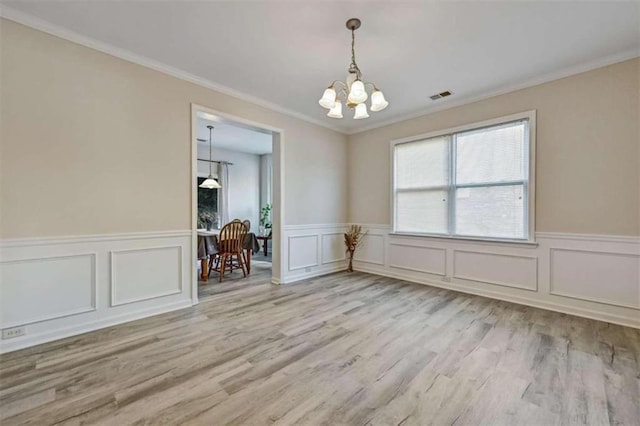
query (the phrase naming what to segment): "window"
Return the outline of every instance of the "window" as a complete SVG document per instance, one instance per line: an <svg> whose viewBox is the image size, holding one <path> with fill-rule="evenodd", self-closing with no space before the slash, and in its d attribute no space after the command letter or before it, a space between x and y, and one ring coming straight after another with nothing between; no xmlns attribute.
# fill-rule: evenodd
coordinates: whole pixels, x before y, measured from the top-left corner
<svg viewBox="0 0 640 426"><path fill-rule="evenodd" d="M198 222L198 228L210 229L219 227L218 202L218 189L212 189L200 188L199 186L207 178L203 177L197 177L197 184Z"/></svg>
<svg viewBox="0 0 640 426"><path fill-rule="evenodd" d="M530 240L534 229L529 209L533 204L533 193L530 183L530 171L532 167L530 128L535 117L534 112L530 112L429 135L422 138L393 142L393 229L398 233L431 235L436 236L507 240Z"/></svg>

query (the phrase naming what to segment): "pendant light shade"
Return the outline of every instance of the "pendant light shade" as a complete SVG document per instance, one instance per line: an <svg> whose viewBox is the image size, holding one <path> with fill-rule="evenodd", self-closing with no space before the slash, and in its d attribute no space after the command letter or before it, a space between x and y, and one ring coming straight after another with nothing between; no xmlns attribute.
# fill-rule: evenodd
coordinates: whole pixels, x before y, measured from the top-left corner
<svg viewBox="0 0 640 426"><path fill-rule="evenodd" d="M342 111L342 104L338 99L335 103L334 107L330 110L327 116L333 118L343 118Z"/></svg>
<svg viewBox="0 0 640 426"><path fill-rule="evenodd" d="M208 178L199 185L200 188L209 189L217 189L221 188L221 185L211 176L213 175L209 175Z"/></svg>
<svg viewBox="0 0 640 426"><path fill-rule="evenodd" d="M379 90L376 90L372 93L371 98L371 111L376 112L380 111L384 109L388 106L388 103L384 97L383 93Z"/></svg>
<svg viewBox="0 0 640 426"><path fill-rule="evenodd" d="M348 97L348 101L352 103L359 104L366 101L368 97L365 87L364 83L360 80L355 80L352 85Z"/></svg>
<svg viewBox="0 0 640 426"><path fill-rule="evenodd" d="M321 99L319 100L319 104L324 108L329 109L333 108L336 102L336 93L332 86L330 87L325 90L323 95Z"/></svg>
<svg viewBox="0 0 640 426"><path fill-rule="evenodd" d="M209 189L216 189L221 188L221 185L213 178L212 173L212 134L213 126L210 125L206 127L209 129L210 136L209 134L209 174L206 180L202 182L199 186L200 188Z"/></svg>
<svg viewBox="0 0 640 426"><path fill-rule="evenodd" d="M354 119L360 119L369 118L369 116L367 112L366 104L362 103L361 103L356 106L355 111Z"/></svg>

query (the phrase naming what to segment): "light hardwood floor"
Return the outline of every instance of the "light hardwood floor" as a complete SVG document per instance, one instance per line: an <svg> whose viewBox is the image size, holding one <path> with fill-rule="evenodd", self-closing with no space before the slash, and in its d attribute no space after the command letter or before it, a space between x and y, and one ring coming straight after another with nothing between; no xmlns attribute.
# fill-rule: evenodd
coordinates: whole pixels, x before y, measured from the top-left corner
<svg viewBox="0 0 640 426"><path fill-rule="evenodd" d="M470 424L512 425L591 424L638 424L640 420L640 334L638 330L362 273L339 273L291 285L272 286L264 269L255 267L247 280L229 280L203 288L199 306L0 356L2 425L27 424L236 424L379 425Z"/></svg>

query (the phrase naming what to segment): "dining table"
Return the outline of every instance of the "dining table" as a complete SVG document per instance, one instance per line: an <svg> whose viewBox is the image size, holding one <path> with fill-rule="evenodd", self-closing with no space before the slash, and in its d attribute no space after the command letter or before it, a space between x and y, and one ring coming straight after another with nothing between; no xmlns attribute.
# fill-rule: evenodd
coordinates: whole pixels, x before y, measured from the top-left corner
<svg viewBox="0 0 640 426"><path fill-rule="evenodd" d="M218 251L218 237L221 230L215 230L197 229L198 258L201 263L201 280L207 283L208 279L209 265L210 256L215 255ZM251 269L251 254L260 251L260 246L257 238L254 232L248 232L243 245L243 249L246 254L246 259L247 273L250 273Z"/></svg>

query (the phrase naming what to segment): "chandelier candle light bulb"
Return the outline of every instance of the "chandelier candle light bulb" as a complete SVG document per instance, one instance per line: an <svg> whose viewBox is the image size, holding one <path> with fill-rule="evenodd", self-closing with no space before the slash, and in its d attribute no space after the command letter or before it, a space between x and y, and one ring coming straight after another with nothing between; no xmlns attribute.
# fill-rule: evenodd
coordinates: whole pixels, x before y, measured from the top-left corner
<svg viewBox="0 0 640 426"><path fill-rule="evenodd" d="M319 104L324 108L329 109L333 108L336 102L336 93L333 87L333 85L325 90L323 95L321 99L319 100Z"/></svg>
<svg viewBox="0 0 640 426"><path fill-rule="evenodd" d="M332 118L343 118L342 111L342 104L340 100L336 101L334 107L332 108L331 109L327 115Z"/></svg>
<svg viewBox="0 0 640 426"><path fill-rule="evenodd" d="M357 80L351 85L351 89L348 96L348 100L353 103L358 104L365 102L368 97L363 81Z"/></svg>
<svg viewBox="0 0 640 426"><path fill-rule="evenodd" d="M367 112L366 104L365 103L361 103L356 106L355 110L354 119L358 119L369 118L369 116Z"/></svg>
<svg viewBox="0 0 640 426"><path fill-rule="evenodd" d="M359 119L368 118L367 108L365 103L369 98L366 88L368 86L373 88L371 95L371 104L370 108L372 112L377 112L386 108L389 104L386 100L382 92L373 84L362 80L362 74L355 60L355 32L361 25L361 21L356 18L351 18L346 23L346 27L351 31L352 35L351 52L352 52L351 63L348 70L346 81L335 80L324 92L322 98L318 101L322 107L330 110L327 115L332 118L343 118L342 111L342 101L344 100L348 108L355 110L354 119Z"/></svg>
<svg viewBox="0 0 640 426"><path fill-rule="evenodd" d="M388 103L384 97L383 93L379 90L375 89L371 96L371 111L376 112L380 111L387 107Z"/></svg>

